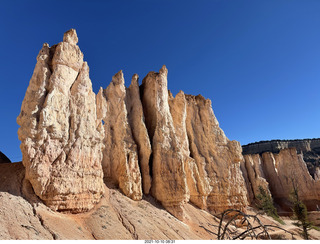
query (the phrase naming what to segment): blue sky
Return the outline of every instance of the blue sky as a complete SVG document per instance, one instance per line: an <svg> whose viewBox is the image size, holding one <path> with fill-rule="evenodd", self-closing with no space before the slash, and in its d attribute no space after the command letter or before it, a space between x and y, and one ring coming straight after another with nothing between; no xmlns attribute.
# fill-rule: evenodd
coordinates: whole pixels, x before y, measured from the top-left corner
<svg viewBox="0 0 320 244"><path fill-rule="evenodd" d="M212 101L213 109L221 127L229 139L239 141L244 144L261 140L278 139L296 139L320 137L320 1L316 0L232 0L214 0L180 1L176 0L80 1L26 1L9 0L0 2L0 74L1 79L0 100L0 150L13 161L21 161L20 142L17 136L18 127L16 119L20 112L20 107L36 62L36 57L44 42L48 42L50 46L62 41L63 33L71 28L76 28L79 39L79 45L90 68L90 75L95 93L101 85L104 89L110 83L112 75L122 69L128 86L134 73L140 74L140 81L150 71L158 71L164 63L169 70L168 79L169 89L175 94L180 90L193 95L201 94Z"/></svg>

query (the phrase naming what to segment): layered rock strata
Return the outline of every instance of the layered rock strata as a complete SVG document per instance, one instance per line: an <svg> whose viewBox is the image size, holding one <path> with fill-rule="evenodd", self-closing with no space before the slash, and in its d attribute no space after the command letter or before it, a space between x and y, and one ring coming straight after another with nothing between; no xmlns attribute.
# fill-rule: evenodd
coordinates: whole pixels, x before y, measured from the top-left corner
<svg viewBox="0 0 320 244"><path fill-rule="evenodd" d="M279 153L281 149L291 148L295 148L298 154L302 154L303 158L306 163L311 176L315 179L320 177L320 139L304 139L300 140L280 140L264 141L253 143L243 146L243 155L250 154L257 154L265 152Z"/></svg>
<svg viewBox="0 0 320 244"><path fill-rule="evenodd" d="M276 203L285 210L290 211L290 205L289 196L293 189L294 185L298 188L299 197L307 206L309 210L316 210L318 205L320 205L320 179L316 177L314 179L308 171L306 163L303 158L302 149L299 154L295 148L288 148L284 149L280 149L278 153L269 152L265 152L254 154L248 154L244 155L245 163L242 168L245 173L245 178L248 188L248 192L251 201L254 201L255 197L258 193L258 187L261 186L269 189Z"/></svg>
<svg viewBox="0 0 320 244"><path fill-rule="evenodd" d="M78 39L75 30L71 29L63 36L63 42L51 47L45 43L39 53L36 66L28 87L17 122L20 126L18 133L21 143L20 147L23 155L23 164L26 169L26 179L30 181L36 195L46 203L52 209L62 211L81 212L91 209L100 199L104 191L103 180L103 174L101 164L104 132L101 123L97 120L95 95L92 90L92 86L89 76L89 69L87 63L83 61L83 55L77 45Z"/></svg>

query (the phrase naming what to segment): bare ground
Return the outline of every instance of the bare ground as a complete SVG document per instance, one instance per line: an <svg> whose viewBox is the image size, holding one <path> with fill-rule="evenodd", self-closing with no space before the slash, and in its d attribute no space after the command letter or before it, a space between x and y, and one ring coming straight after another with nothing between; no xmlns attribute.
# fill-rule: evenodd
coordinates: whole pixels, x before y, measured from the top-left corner
<svg viewBox="0 0 320 244"><path fill-rule="evenodd" d="M61 213L55 212L48 208L34 195L31 187L24 179L24 169L22 163L16 163L12 164L0 164L0 239L70 239L140 239L144 240L153 239L172 239L176 240L207 239L217 239L218 228L219 220L215 217L207 212L199 209L190 204L185 204L185 210L187 214L187 219L183 223L167 212L154 198L147 196L141 201L134 201L126 197L117 190L106 187L106 193L97 206L87 213L75 214ZM294 233L294 239L301 239L300 230L293 223L294 221L287 217L284 217L285 225L281 225L268 216L263 215L259 217L264 224L269 224L278 225ZM274 239L292 239L292 236L278 230L270 233ZM316 230L311 230L310 235L312 239L320 239L320 232ZM249 208L248 213L255 214L254 209ZM238 228L238 232L245 230L242 228Z"/></svg>

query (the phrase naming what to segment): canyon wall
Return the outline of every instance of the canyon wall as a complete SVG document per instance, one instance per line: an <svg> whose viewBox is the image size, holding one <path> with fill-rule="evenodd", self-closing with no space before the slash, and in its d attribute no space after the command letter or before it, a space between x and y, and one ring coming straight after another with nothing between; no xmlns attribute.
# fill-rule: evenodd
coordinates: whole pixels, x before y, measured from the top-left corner
<svg viewBox="0 0 320 244"><path fill-rule="evenodd" d="M269 189L276 203L285 210L290 210L289 196L293 189L294 184L298 189L300 199L306 204L309 210L316 210L318 204L320 207L320 194L319 159L320 139L307 139L305 140L293 140L279 141L281 140L266 142L256 143L243 146L243 152L245 160L241 167L244 174L248 190L248 197L252 203L255 199L255 197L259 192L258 187L261 186L266 189ZM308 164L312 166L307 167Z"/></svg>
<svg viewBox="0 0 320 244"><path fill-rule="evenodd" d="M65 33L63 42L53 46L44 45L37 58L37 63L22 105L21 112L17 120L20 127L18 132L23 156L23 163L26 169L26 178L31 184L36 195L54 210L77 212L86 211L98 202L103 193L104 185L118 187L124 195L139 202L146 195L151 195L157 200L172 214L180 219L186 218L184 205L190 202L202 209L215 213L231 208L243 209L248 205L246 188L239 164L244 161L239 142L229 141L221 129L212 109L211 101L200 96L185 95L181 90L175 97L168 90L167 80L168 70L164 65L158 72L149 72L140 85L136 73L132 78L131 85L126 89L122 70L115 74L106 89L101 88L97 95L93 93L89 73L89 69L77 44L78 39L74 29Z"/></svg>

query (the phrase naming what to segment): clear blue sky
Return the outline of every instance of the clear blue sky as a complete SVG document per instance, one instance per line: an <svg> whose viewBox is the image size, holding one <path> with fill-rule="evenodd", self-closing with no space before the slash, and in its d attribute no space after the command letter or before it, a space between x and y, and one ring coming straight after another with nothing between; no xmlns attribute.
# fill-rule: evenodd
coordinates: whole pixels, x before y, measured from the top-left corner
<svg viewBox="0 0 320 244"><path fill-rule="evenodd" d="M52 45L62 41L63 33L70 28L76 28L79 39L79 45L90 68L90 76L96 93L100 86L106 87L115 73L122 69L128 86L134 73L139 73L140 81L150 71L158 71L164 63L169 71L168 77L169 89L175 94L180 90L193 95L201 94L212 101L213 109L221 127L225 132L229 139L237 140L244 144L261 140L278 139L296 139L320 137L320 0L208 0L182 1L174 0L82 1L24 1L8 0L0 2L0 75L1 79L0 100L0 150L13 161L21 160L20 143L17 136L18 126L16 122L24 96L36 62L36 57L44 42Z"/></svg>

